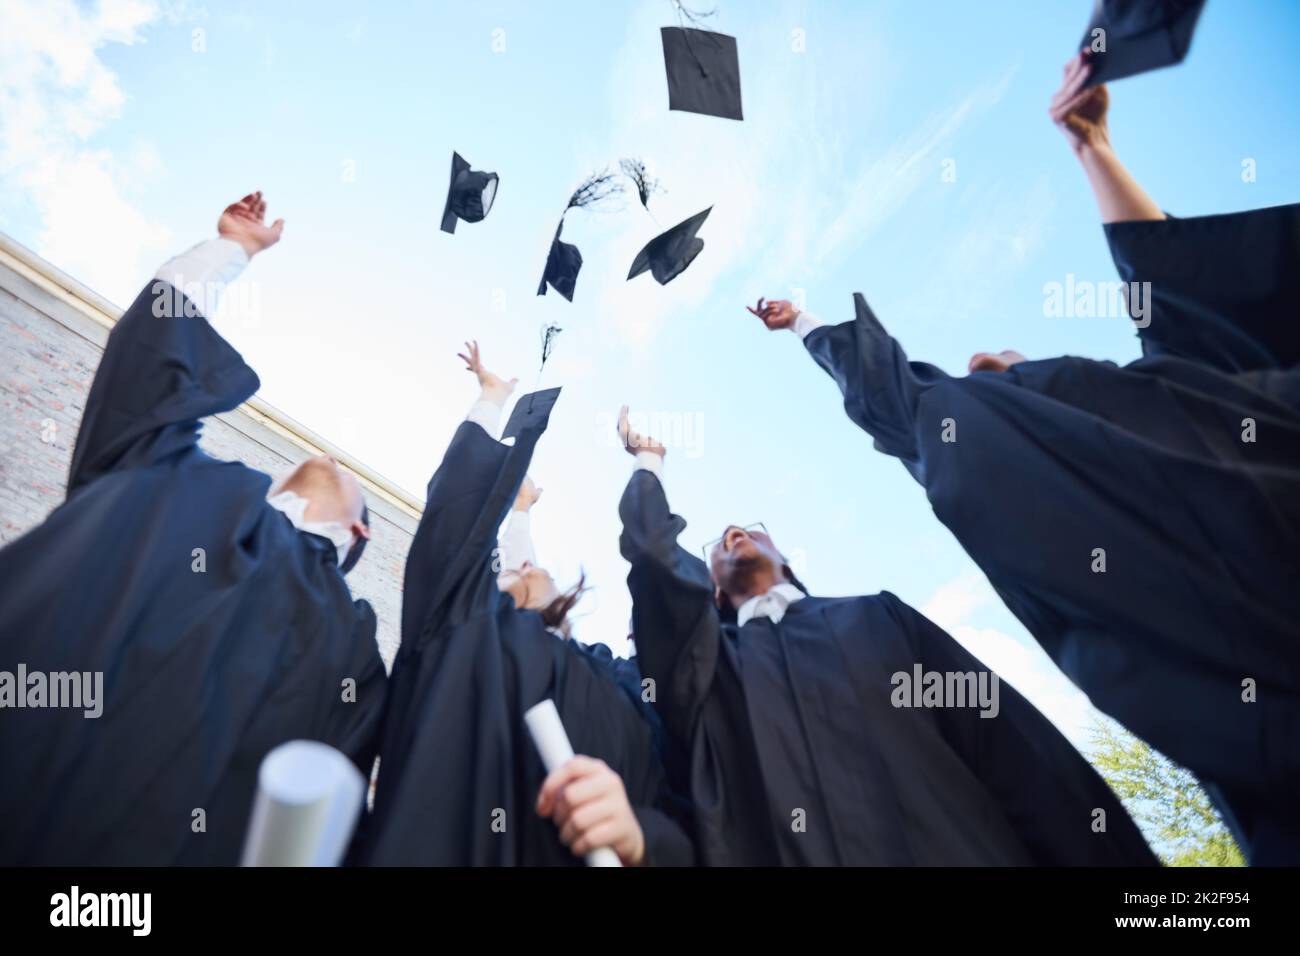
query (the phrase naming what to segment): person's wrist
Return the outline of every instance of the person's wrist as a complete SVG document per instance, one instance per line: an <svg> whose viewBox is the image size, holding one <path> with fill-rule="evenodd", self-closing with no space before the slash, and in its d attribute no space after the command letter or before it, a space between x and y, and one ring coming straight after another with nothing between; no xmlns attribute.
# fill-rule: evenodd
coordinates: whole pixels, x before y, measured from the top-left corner
<svg viewBox="0 0 1300 956"><path fill-rule="evenodd" d="M250 260L258 253L263 250L261 245L250 237L246 237L233 234L219 233L219 237L236 243L243 249L246 255Z"/></svg>
<svg viewBox="0 0 1300 956"><path fill-rule="evenodd" d="M1114 153L1107 135L1103 133L1099 133L1084 140L1074 146L1074 151L1077 158L1086 165L1109 161L1114 158Z"/></svg>
<svg viewBox="0 0 1300 956"><path fill-rule="evenodd" d="M503 407L510 395L512 390L508 387L501 385L485 385L481 387L480 399L487 401L499 406Z"/></svg>

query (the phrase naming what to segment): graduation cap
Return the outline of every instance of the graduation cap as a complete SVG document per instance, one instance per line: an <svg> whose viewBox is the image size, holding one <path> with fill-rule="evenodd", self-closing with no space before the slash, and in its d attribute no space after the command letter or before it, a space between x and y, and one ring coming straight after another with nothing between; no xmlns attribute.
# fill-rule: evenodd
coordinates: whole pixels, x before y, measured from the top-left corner
<svg viewBox="0 0 1300 956"><path fill-rule="evenodd" d="M686 27L663 27L661 33L669 96L670 109L743 121L739 67L736 40L732 36Z"/></svg>
<svg viewBox="0 0 1300 956"><path fill-rule="evenodd" d="M516 437L526 428L545 430L549 421L549 415L561 392L560 386L533 392L520 397L516 403L501 435L501 440Z"/></svg>
<svg viewBox="0 0 1300 956"><path fill-rule="evenodd" d="M442 232L455 233L457 219L472 223L483 220L492 207L499 180L498 174L472 170L469 163L457 153L453 152L449 189L441 225Z"/></svg>
<svg viewBox="0 0 1300 956"><path fill-rule="evenodd" d="M614 174L606 169L590 175L576 188L569 198L552 242L543 275L538 288L537 295L545 295L548 284L572 303L577 277L582 265L582 257L577 247L560 240L565 218L570 210L591 208L602 204L622 191L622 185Z"/></svg>
<svg viewBox="0 0 1300 956"><path fill-rule="evenodd" d="M539 284L537 295L546 295L548 284L567 300L572 302L577 278L583 262L581 254L577 247L560 239L563 226L562 219L554 236L548 255L543 275Z"/></svg>
<svg viewBox="0 0 1300 956"><path fill-rule="evenodd" d="M1093 15L1080 47L1092 51L1088 59L1093 68L1086 85L1093 86L1182 62L1187 52L1204 0L1097 0Z"/></svg>
<svg viewBox="0 0 1300 956"><path fill-rule="evenodd" d="M694 235L711 212L709 208L676 225L653 239L640 251L634 260L628 275L629 280L648 270L661 285L666 284L686 269L704 247L704 241Z"/></svg>
<svg viewBox="0 0 1300 956"><path fill-rule="evenodd" d="M351 545L346 556L343 564L340 568L340 572L346 575L359 562L367 544L367 539L363 537L357 537ZM368 529L370 526L370 520L368 508L363 502L363 512L360 520Z"/></svg>

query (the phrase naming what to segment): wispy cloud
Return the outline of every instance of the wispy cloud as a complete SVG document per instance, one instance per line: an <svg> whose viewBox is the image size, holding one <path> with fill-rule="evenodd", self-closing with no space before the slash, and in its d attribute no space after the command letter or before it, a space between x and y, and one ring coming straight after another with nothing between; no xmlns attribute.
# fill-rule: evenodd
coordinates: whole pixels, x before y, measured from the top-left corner
<svg viewBox="0 0 1300 956"><path fill-rule="evenodd" d="M894 141L878 155L867 157L856 171L847 170L839 177L831 169L812 169L807 172L819 183L834 182L836 187L828 192L826 203L840 209L804 251L789 249L784 253L817 265L823 271L865 240L870 238L905 208L908 201L925 182L937 180L940 174L939 160L964 127L989 111L1003 98L1019 68L1011 67L999 77L979 87L954 105L939 111L921 122L908 134Z"/></svg>
<svg viewBox="0 0 1300 956"><path fill-rule="evenodd" d="M652 199L651 208L664 228L711 205L714 210L701 232L707 249L694 266L652 297L630 291L620 275L610 272L600 291L602 313L612 316L627 344L646 349L658 334L662 317L697 308L707 301L717 280L735 274L809 278L826 273L905 210L918 189L939 175L939 159L964 129L991 110L1006 94L1018 69L1014 65L953 103L919 119L910 130L890 136L878 149L864 153L843 144L824 122L825 115L845 112L838 100L850 95L797 54L779 54L745 76L745 94L763 110L743 124L667 111L662 59L657 43L647 43L659 11L645 9L630 27L608 85L613 121L606 151L619 150L650 159L667 192ZM660 228L635 208L607 244L626 262ZM862 88L888 95L885 85L859 76ZM872 105L856 101L855 112L868 114ZM755 141L754 130L780 131Z"/></svg>
<svg viewBox="0 0 1300 956"><path fill-rule="evenodd" d="M41 224L36 250L92 287L121 302L129 296L148 259L157 259L169 245L170 231L139 213L125 194L134 171L156 168L157 153L144 145L125 160L89 145L94 135L120 114L126 100L115 74L100 60L99 50L106 45L142 43L142 29L162 16L160 6L146 0L106 0L90 10L68 0L20 1L0 4L0 170L5 218L16 214L19 203L31 203Z"/></svg>

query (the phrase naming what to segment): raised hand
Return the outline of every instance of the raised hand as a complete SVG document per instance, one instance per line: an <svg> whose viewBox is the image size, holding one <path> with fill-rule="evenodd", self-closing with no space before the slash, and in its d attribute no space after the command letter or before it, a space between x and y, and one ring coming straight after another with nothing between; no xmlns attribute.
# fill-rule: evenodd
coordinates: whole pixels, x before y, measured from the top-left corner
<svg viewBox="0 0 1300 956"><path fill-rule="evenodd" d="M626 451L635 456L638 452L647 451L656 454L662 458L667 454L664 446L650 436L643 435L632 430L629 423L629 407L625 405L621 408L617 427L619 436Z"/></svg>
<svg viewBox="0 0 1300 956"><path fill-rule="evenodd" d="M1062 85L1053 97L1048 111L1052 121L1061 129L1075 153L1110 145L1106 118L1109 102L1108 91L1104 85L1084 88L1093 67L1088 61L1089 51L1083 51L1066 63Z"/></svg>
<svg viewBox="0 0 1300 956"><path fill-rule="evenodd" d="M465 342L466 353L457 353L466 364L467 369L475 374L485 397L495 400L500 404L513 392L518 382L517 377L506 381L483 367L479 346L476 340Z"/></svg>
<svg viewBox="0 0 1300 956"><path fill-rule="evenodd" d="M777 330L788 329L792 327L799 312L789 300L774 300L770 302L761 297L754 307L746 306L748 311L761 319L769 330Z"/></svg>
<svg viewBox="0 0 1300 956"><path fill-rule="evenodd" d="M979 352L972 356L968 363L968 372L986 371L1004 372L1013 365L1026 361L1025 355L1013 350L1004 350L998 353Z"/></svg>
<svg viewBox="0 0 1300 956"><path fill-rule="evenodd" d="M270 226L266 225L264 219L267 204L259 191L248 195L226 207L219 219L218 226L219 236L239 243L250 258L280 241L285 221L279 218Z"/></svg>

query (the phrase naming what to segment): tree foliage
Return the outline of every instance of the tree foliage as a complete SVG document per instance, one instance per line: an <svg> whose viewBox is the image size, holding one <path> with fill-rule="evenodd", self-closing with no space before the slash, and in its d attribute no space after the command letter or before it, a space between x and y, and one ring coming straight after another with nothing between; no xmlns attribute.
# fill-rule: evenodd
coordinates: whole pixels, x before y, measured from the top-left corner
<svg viewBox="0 0 1300 956"><path fill-rule="evenodd" d="M1109 721L1100 721L1093 730L1091 761L1123 803L1163 862L1169 866L1244 866L1244 858L1235 841L1193 774L1152 749L1148 744Z"/></svg>

